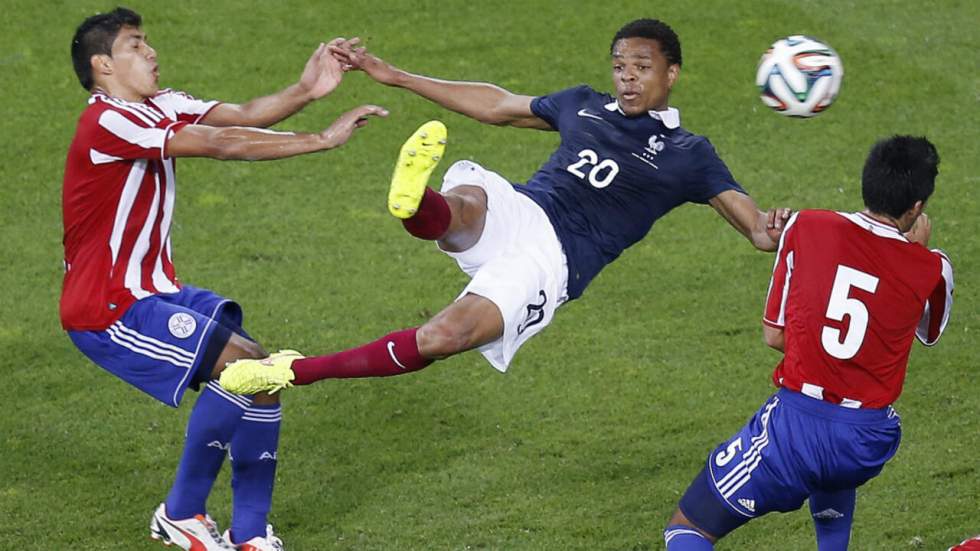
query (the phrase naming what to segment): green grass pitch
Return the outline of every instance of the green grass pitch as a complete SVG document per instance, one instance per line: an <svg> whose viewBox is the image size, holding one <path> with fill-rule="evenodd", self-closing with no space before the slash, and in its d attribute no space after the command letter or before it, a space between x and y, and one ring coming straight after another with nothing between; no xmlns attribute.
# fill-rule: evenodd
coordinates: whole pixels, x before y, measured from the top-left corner
<svg viewBox="0 0 980 551"><path fill-rule="evenodd" d="M980 88L977 59L980 4L970 1L849 1L529 2L415 1L151 2L133 1L158 52L163 84L206 98L243 101L292 83L318 41L359 34L378 55L410 70L445 78L490 81L524 94L542 94L582 83L609 90L608 43L621 24L636 17L659 17L679 31L685 63L672 97L688 129L709 136L734 173L762 207L858 209L860 164L873 140L894 133L925 134L936 143L944 160L931 204L935 244L949 251L957 270L957 299L944 340L932 350L914 346L905 392L897 404L905 429L903 446L881 475L860 490L851 548L863 550L942 549L980 531L980 396L976 388L980 243L977 200ZM760 316L773 256L756 251L708 207L685 206L668 215L520 352L507 375L499 375L472 352L409 376L383 380L333 381L287 392L273 522L291 550L662 550L662 526L710 449L737 429L770 393L769 375L779 356L761 344ZM60 329L57 306L62 274L60 191L65 153L86 99L71 70L68 48L74 28L86 15L115 6L112 2L6 0L0 44L0 146L0 376L6 397L0 421L0 548L23 550L150 550L147 521L172 481L193 393L177 412L160 405L84 360ZM356 103L377 103L392 110L388 120L374 120L341 150L268 164L182 159L173 243L181 279L234 298L245 307L247 328L268 348L293 347L312 354L342 349L421 322L454 298L466 279L433 245L410 238L386 213L383 199L400 142L421 122L438 117L450 128L447 162L471 158L517 182L528 178L558 144L556 134L482 126L403 91L384 88L352 73L335 93L278 127L317 131ZM846 77L836 105L814 120L789 120L767 111L757 97L752 77L759 56L777 37L801 33L823 38L842 54ZM718 549L814 549L813 531L806 511L763 518L728 537ZM210 500L210 513L227 526L231 503L226 467Z"/></svg>

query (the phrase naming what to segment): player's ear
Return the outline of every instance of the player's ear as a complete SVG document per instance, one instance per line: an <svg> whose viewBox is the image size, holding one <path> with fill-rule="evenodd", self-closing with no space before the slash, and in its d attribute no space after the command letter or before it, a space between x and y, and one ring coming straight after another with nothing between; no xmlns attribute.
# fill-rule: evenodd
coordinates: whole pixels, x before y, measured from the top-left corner
<svg viewBox="0 0 980 551"><path fill-rule="evenodd" d="M111 75L113 72L113 65L111 56L104 54L97 54L91 56L90 60L93 76L97 75L102 76Z"/></svg>
<svg viewBox="0 0 980 551"><path fill-rule="evenodd" d="M680 69L680 65L676 64L672 64L668 66L667 76L668 78L668 87L672 87L677 79L679 75Z"/></svg>
<svg viewBox="0 0 980 551"><path fill-rule="evenodd" d="M917 200L914 204L910 210L914 217L918 217L924 210L925 202L921 200Z"/></svg>

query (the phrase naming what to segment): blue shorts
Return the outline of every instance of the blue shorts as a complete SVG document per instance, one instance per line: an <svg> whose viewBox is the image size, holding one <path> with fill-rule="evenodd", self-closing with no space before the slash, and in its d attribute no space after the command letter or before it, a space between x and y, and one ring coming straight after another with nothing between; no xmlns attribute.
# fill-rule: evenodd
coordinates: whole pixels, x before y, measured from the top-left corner
<svg viewBox="0 0 980 551"><path fill-rule="evenodd" d="M96 364L167 405L177 408L187 387L197 390L199 384L209 379L211 370L233 332L249 338L241 328L243 318L241 308L235 303L208 290L185 285L178 293L154 295L140 300L131 305L121 318L104 331L68 331L69 336L78 349Z"/></svg>
<svg viewBox="0 0 980 551"><path fill-rule="evenodd" d="M703 517L703 510L720 509L697 503L709 494L727 509L733 521L739 517L746 520L774 511L791 511L799 509L810 494L856 488L879 474L885 464L897 451L901 437L900 417L891 407L876 409L852 409L818 400L783 388L773 395L735 436L719 446L709 455L705 471L681 500L681 509L687 517L705 529L725 532L734 524ZM699 491L694 487L703 479L711 491ZM711 532L717 537L725 534Z"/></svg>

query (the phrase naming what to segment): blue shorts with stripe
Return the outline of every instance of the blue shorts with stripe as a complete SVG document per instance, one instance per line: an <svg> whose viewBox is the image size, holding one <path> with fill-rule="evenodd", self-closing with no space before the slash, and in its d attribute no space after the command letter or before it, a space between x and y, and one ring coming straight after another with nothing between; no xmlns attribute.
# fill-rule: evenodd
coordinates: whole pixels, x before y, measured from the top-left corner
<svg viewBox="0 0 980 551"><path fill-rule="evenodd" d="M197 389L200 383L209 379L211 369L233 332L249 338L241 328L242 310L237 304L208 290L184 285L178 293L154 295L140 300L131 305L121 318L104 331L68 331L69 336L78 349L99 366L167 405L177 408L187 387Z"/></svg>
<svg viewBox="0 0 980 551"><path fill-rule="evenodd" d="M791 511L799 509L810 494L856 488L879 474L885 464L897 451L901 437L900 418L893 408L869 409L847 408L782 388L769 399L736 435L716 448L709 456L706 469L708 484L716 497L738 516L752 518L773 511Z"/></svg>

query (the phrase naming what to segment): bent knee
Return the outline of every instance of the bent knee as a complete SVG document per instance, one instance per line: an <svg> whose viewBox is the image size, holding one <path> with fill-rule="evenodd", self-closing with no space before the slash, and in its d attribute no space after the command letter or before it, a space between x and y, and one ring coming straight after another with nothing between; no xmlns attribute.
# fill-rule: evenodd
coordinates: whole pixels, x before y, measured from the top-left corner
<svg viewBox="0 0 980 551"><path fill-rule="evenodd" d="M473 348L475 339L473 332L451 324L431 321L418 329L417 338L420 355L429 358L444 358Z"/></svg>

